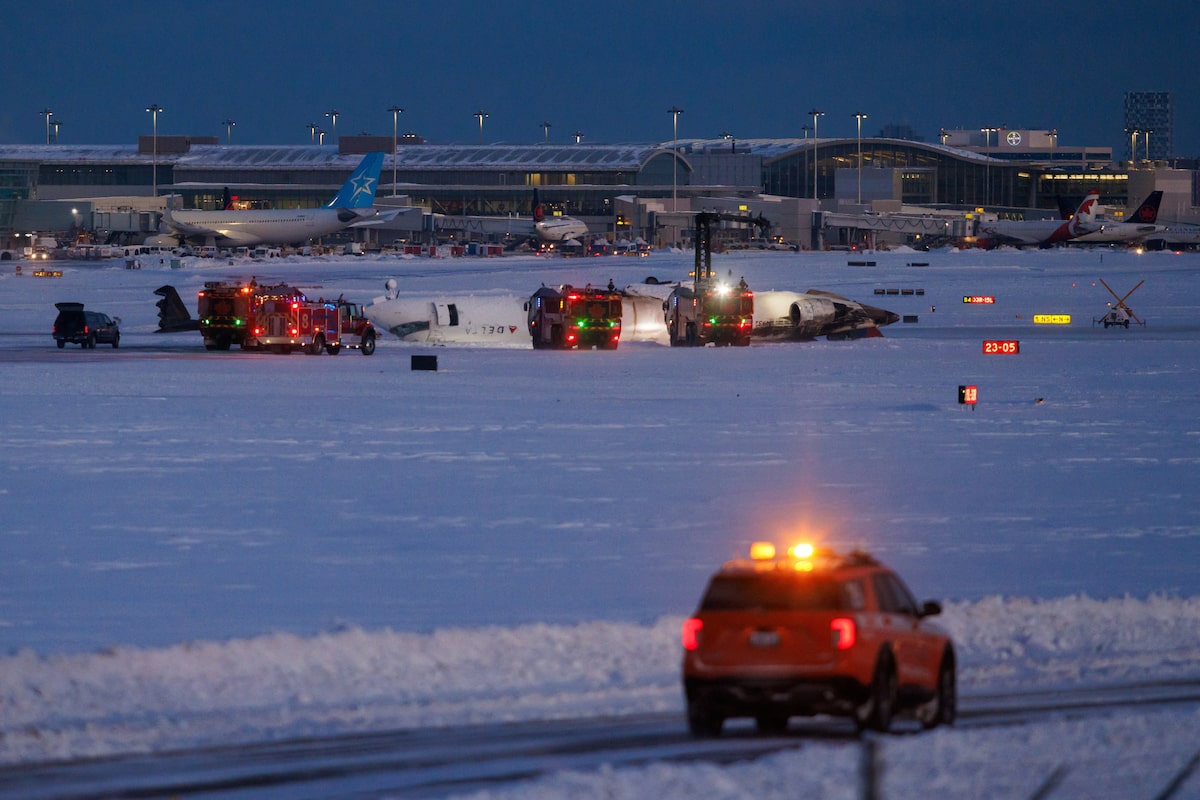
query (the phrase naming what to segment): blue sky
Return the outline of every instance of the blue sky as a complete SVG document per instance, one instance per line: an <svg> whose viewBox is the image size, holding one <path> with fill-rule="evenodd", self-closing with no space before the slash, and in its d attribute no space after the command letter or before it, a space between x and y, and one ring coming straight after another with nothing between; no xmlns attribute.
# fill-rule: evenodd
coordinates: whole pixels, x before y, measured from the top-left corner
<svg viewBox="0 0 1200 800"><path fill-rule="evenodd" d="M159 133L226 136L222 120L233 119L235 144L304 144L312 122L333 133L326 111L338 110L337 133L392 134L391 105L403 107L398 127L438 142L478 142L477 110L485 110L484 141L541 142L549 120L551 141L567 142L580 130L588 142L658 141L672 138L670 107L679 106L679 136L799 137L813 107L825 112L818 125L822 136L854 136L856 110L867 114L862 133L875 134L883 124L909 124L929 142L941 128L1058 128L1061 145L1111 146L1119 156L1125 143L1121 105L1125 91L1172 91L1176 102L1176 154L1200 157L1200 60L1196 46L1200 6L1189 2L1072 4L912 2L687 2L523 3L462 1L446 3L360 2L67 2L51 0L6 11L10 43L0 115L0 143L39 143L46 137L41 109L52 109L64 143L131 143L152 130L147 105L160 104Z"/></svg>

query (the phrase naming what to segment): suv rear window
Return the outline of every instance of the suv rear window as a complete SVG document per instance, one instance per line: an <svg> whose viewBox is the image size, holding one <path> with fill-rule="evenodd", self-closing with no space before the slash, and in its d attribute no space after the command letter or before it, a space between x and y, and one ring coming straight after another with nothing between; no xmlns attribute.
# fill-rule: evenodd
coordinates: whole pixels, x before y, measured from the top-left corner
<svg viewBox="0 0 1200 800"><path fill-rule="evenodd" d="M714 576L701 603L701 611L741 610L846 610L862 606L853 602L853 593L847 593L841 581L827 577L808 574L773 574L769 575L734 575ZM858 586L858 597L862 595L861 586Z"/></svg>

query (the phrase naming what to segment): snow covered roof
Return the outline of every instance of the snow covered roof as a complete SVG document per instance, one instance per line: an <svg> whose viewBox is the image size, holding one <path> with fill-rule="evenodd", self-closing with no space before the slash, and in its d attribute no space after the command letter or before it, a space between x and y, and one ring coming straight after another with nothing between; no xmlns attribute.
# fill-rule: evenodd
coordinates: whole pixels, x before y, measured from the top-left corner
<svg viewBox="0 0 1200 800"><path fill-rule="evenodd" d="M486 145L404 145L397 149L397 166L409 169L495 169L638 170L655 154L664 150L656 143L607 145L514 145L501 143ZM158 153L157 163L196 168L293 169L300 167L354 168L362 154L342 154L335 147L314 145L294 146L237 146L193 144L187 153ZM155 159L151 153L139 152L137 145L0 145L0 161L23 161L49 163L150 163Z"/></svg>
<svg viewBox="0 0 1200 800"><path fill-rule="evenodd" d="M570 145L515 145L502 143L487 145L423 145L400 147L397 152L398 165L403 168L416 169L542 169L546 168L566 170L638 170L654 155L664 149L658 144Z"/></svg>

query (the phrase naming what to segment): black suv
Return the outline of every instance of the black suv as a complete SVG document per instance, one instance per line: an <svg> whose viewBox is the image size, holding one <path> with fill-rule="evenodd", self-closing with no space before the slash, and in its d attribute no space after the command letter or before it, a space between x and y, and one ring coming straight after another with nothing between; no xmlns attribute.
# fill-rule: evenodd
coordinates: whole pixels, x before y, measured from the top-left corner
<svg viewBox="0 0 1200 800"><path fill-rule="evenodd" d="M111 344L113 348L119 347L120 333L117 321L102 313L85 310L83 303L67 302L55 303L59 313L54 323L52 332L58 347L63 349L67 342L77 343L86 349L95 348L98 343Z"/></svg>

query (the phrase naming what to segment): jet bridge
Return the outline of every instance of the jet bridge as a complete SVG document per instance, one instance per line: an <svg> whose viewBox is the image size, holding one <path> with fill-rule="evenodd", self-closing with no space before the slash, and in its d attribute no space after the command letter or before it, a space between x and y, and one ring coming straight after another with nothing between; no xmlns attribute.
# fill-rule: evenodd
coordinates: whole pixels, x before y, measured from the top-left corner
<svg viewBox="0 0 1200 800"><path fill-rule="evenodd" d="M814 211L813 215L812 234L812 249L819 250L830 244L856 244L876 237L872 234L887 233L898 234L906 244L914 244L918 239L925 243L938 244L964 238L974 234L972 221L959 214L954 216L930 214L873 214Z"/></svg>

